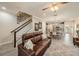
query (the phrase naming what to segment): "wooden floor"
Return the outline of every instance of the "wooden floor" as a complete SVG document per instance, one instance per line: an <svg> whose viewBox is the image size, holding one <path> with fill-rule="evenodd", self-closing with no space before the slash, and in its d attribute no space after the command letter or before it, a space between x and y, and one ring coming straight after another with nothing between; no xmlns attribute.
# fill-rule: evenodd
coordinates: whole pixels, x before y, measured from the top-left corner
<svg viewBox="0 0 79 59"><path fill-rule="evenodd" d="M45 53L44 56L79 56L79 49L76 45L75 47L72 43L69 45L70 44L66 44L67 42L66 43L62 40L57 40L53 39L51 45L50 46Z"/></svg>
<svg viewBox="0 0 79 59"><path fill-rule="evenodd" d="M16 50L18 49L13 47L13 43L10 43L5 45L0 46L0 56L17 56L18 55L17 53L18 51Z"/></svg>
<svg viewBox="0 0 79 59"><path fill-rule="evenodd" d="M45 53L44 56L79 56L79 48L73 45L72 39L71 39L69 35L65 35L68 36L64 38L66 39L55 40L57 39L52 39L52 42L50 46ZM0 56L17 56L18 54L17 48L15 48L13 47L13 43L11 43L1 46L0 47Z"/></svg>

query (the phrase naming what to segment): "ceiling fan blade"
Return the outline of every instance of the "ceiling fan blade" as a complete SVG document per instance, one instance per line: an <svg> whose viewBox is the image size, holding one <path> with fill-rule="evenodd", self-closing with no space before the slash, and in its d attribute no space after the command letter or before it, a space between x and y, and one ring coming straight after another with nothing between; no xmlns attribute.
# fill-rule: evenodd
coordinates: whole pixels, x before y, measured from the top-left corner
<svg viewBox="0 0 79 59"><path fill-rule="evenodd" d="M61 4L65 4L70 2L61 2Z"/></svg>
<svg viewBox="0 0 79 59"><path fill-rule="evenodd" d="M43 11L55 6L61 7L63 3L64 4L68 3L70 2L57 2L59 3L54 3L50 5L49 6L49 7L42 9Z"/></svg>
<svg viewBox="0 0 79 59"><path fill-rule="evenodd" d="M49 7L42 9L43 10L49 9Z"/></svg>

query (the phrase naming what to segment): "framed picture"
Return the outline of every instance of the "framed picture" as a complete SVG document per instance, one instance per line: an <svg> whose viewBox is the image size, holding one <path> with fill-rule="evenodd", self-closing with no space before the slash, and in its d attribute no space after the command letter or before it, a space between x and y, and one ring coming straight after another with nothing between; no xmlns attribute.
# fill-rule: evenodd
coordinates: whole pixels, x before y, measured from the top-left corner
<svg viewBox="0 0 79 59"><path fill-rule="evenodd" d="M35 23L35 31L38 31L39 29L39 24L37 23Z"/></svg>
<svg viewBox="0 0 79 59"><path fill-rule="evenodd" d="M42 29L42 22L39 22L39 29Z"/></svg>

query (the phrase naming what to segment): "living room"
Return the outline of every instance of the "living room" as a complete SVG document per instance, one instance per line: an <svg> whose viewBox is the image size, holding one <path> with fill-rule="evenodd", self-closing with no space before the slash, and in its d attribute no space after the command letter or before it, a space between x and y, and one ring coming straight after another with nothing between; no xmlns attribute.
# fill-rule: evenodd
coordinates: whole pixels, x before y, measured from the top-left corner
<svg viewBox="0 0 79 59"><path fill-rule="evenodd" d="M0 56L79 56L79 51L78 53L79 47L79 40L78 42L79 32L78 34L79 30L79 2L48 2L0 2L0 25L1 29L0 30ZM27 40L27 39L31 39L32 40ZM33 50L34 48L34 52ZM28 43L25 43L26 42Z"/></svg>

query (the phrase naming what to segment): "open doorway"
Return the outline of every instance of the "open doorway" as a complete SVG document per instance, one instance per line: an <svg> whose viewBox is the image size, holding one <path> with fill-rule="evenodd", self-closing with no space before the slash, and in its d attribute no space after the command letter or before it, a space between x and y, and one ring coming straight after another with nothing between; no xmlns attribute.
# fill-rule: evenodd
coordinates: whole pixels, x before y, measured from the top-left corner
<svg viewBox="0 0 79 59"><path fill-rule="evenodd" d="M68 45L73 45L73 44L72 41L73 43L73 39L74 31L73 33L74 29L74 25L73 21L67 21L69 22L64 22L64 43Z"/></svg>
<svg viewBox="0 0 79 59"><path fill-rule="evenodd" d="M54 39L62 39L64 34L63 31L64 33L64 22L47 22L46 25L46 31L47 35L53 38Z"/></svg>

